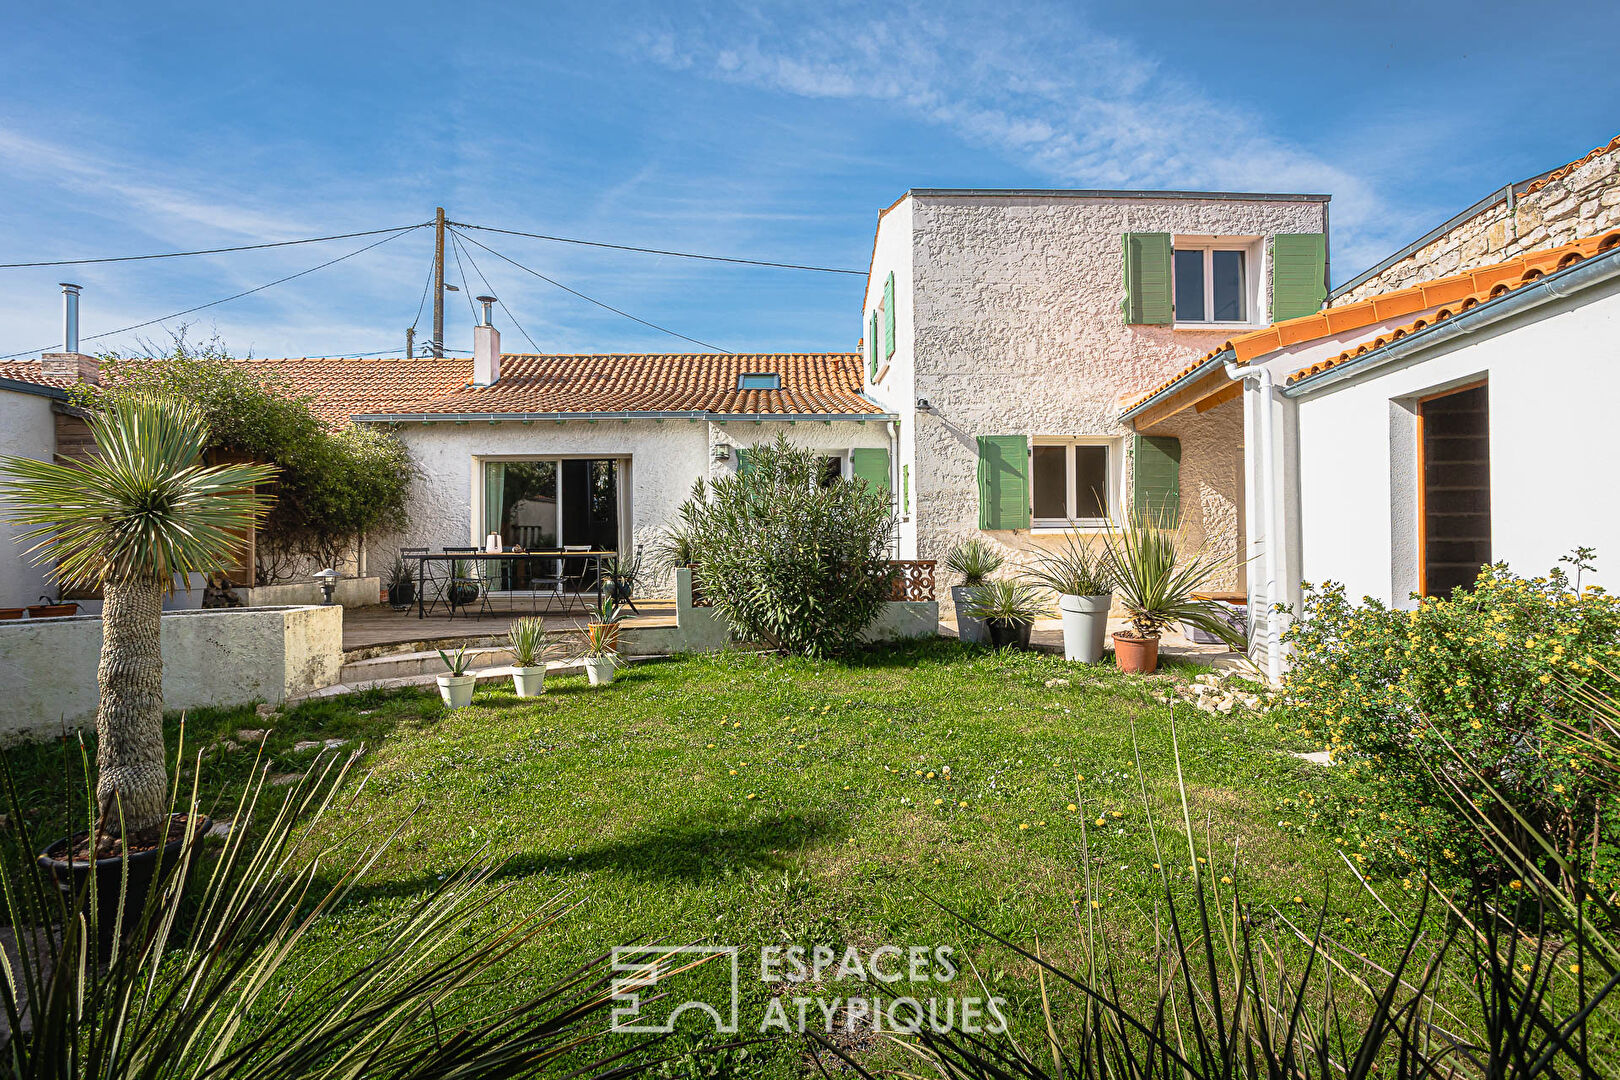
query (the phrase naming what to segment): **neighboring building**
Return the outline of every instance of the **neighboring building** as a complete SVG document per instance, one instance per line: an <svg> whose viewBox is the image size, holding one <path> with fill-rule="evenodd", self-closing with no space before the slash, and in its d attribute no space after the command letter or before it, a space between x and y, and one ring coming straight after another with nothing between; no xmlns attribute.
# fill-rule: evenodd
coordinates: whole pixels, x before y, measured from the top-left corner
<svg viewBox="0 0 1620 1080"><path fill-rule="evenodd" d="M52 407L67 399L66 379L42 374L40 362L24 364L0 363L0 456L22 457L45 461L52 460L56 451L56 415ZM20 556L26 549L14 540L27 528L0 523L0 608L14 608L38 602L39 597L56 592L45 579L45 569Z"/></svg>
<svg viewBox="0 0 1620 1080"><path fill-rule="evenodd" d="M1433 279L1460 273L1620 227L1620 135L1582 157L1540 175L1503 187L1406 247L1334 289L1329 300L1330 307L1350 303Z"/></svg>
<svg viewBox="0 0 1620 1080"><path fill-rule="evenodd" d="M863 312L864 395L898 418L898 450L892 482L898 495L900 557L936 559L969 534L987 535L1019 563L1074 525L1089 533L1119 519L1128 501L1181 512L1188 543L1237 552L1242 534L1242 408L1236 405L1183 415L1140 438L1118 418L1121 405L1234 334L1290 315L1318 310L1326 293L1328 196L1116 191L912 190L880 214ZM1240 589L1244 571L1237 561L1216 590Z"/></svg>

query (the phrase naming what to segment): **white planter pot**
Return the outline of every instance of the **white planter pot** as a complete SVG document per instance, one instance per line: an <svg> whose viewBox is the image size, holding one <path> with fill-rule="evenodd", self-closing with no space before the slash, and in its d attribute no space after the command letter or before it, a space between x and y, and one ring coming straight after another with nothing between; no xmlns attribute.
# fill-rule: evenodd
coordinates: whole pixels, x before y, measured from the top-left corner
<svg viewBox="0 0 1620 1080"><path fill-rule="evenodd" d="M514 667L511 672L515 693L521 698L540 696L544 690L544 680L547 668L543 665L527 667Z"/></svg>
<svg viewBox="0 0 1620 1080"><path fill-rule="evenodd" d="M1061 616L1065 660L1089 663L1097 663L1103 654L1108 614L1111 603L1111 595L1076 596L1063 594L1057 598Z"/></svg>
<svg viewBox="0 0 1620 1080"><path fill-rule="evenodd" d="M959 641L975 644L987 644L989 640L989 633L984 621L966 614L966 608L976 591L976 587L962 586L951 586L951 595L956 614Z"/></svg>
<svg viewBox="0 0 1620 1080"><path fill-rule="evenodd" d="M616 660L612 657L588 657L583 660L590 685L596 686L610 683L613 679L616 667Z"/></svg>
<svg viewBox="0 0 1620 1080"><path fill-rule="evenodd" d="M475 676L469 675L455 676L449 675L439 675L436 680L442 699L447 706L454 709L468 706L471 702L476 682Z"/></svg>

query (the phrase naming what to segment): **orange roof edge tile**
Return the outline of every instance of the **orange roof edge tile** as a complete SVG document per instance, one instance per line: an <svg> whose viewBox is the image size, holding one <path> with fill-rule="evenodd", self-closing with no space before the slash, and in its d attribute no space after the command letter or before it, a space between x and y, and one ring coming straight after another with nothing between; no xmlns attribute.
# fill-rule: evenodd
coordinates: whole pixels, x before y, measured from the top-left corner
<svg viewBox="0 0 1620 1080"><path fill-rule="evenodd" d="M1314 363L1291 374L1284 385L1292 385L1383 348L1409 335L1495 299L1589 258L1620 248L1620 228L1596 236L1475 271L1470 276L1477 287L1474 292L1457 299L1449 300L1430 317L1418 319L1345 350L1335 357Z"/></svg>
<svg viewBox="0 0 1620 1080"><path fill-rule="evenodd" d="M1359 329L1393 318L1434 308L1450 309L1436 314L1437 318L1454 314L1464 302L1470 306L1620 244L1620 229L1601 234L1484 267L1279 322L1234 337L1133 400L1126 414L1173 387L1216 356L1230 352L1236 360L1245 363L1280 349ZM1365 342L1341 355L1367 348ZM1410 325L1402 329L1403 336L1414 328Z"/></svg>

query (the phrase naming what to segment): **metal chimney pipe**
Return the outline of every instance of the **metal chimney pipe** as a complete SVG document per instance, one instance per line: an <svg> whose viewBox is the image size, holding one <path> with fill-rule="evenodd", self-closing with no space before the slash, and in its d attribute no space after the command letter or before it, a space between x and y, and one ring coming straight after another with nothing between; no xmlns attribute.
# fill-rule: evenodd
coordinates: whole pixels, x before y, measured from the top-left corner
<svg viewBox="0 0 1620 1080"><path fill-rule="evenodd" d="M81 286L73 283L60 283L63 293L63 352L76 355L79 351L79 299Z"/></svg>
<svg viewBox="0 0 1620 1080"><path fill-rule="evenodd" d="M481 325L492 326L492 306L496 301L496 297L485 295L474 298L483 306L482 321Z"/></svg>

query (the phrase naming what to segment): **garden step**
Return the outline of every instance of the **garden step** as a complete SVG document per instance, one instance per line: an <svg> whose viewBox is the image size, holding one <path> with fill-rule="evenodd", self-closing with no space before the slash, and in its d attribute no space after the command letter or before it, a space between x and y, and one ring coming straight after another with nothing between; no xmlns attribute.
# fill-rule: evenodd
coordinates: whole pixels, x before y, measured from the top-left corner
<svg viewBox="0 0 1620 1080"><path fill-rule="evenodd" d="M431 687L436 684L437 673L430 673L378 678L372 673L361 672L365 677L352 680L346 678L341 682L286 701L282 705L283 709L304 700L333 697L368 689L392 689L417 686ZM479 684L509 680L512 670L509 663L498 666L480 667L469 671ZM583 675L585 670L582 661L578 658L547 663L548 676ZM620 664L655 662L671 659L667 654L620 657ZM439 674L444 671L442 661L439 665ZM345 665L346 671L358 665Z"/></svg>
<svg viewBox="0 0 1620 1080"><path fill-rule="evenodd" d="M436 648L417 651L395 652L343 664L339 676L339 682L352 685L396 678L445 673L449 669ZM511 651L503 646L487 645L466 648L466 657L471 668L487 668L511 664ZM454 649L446 649L447 654L454 655Z"/></svg>

